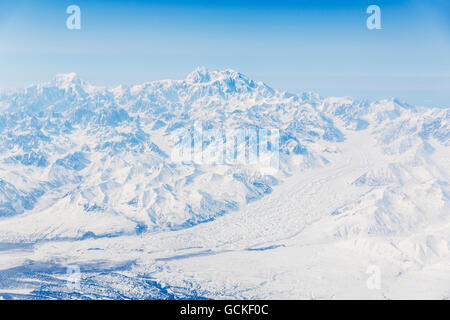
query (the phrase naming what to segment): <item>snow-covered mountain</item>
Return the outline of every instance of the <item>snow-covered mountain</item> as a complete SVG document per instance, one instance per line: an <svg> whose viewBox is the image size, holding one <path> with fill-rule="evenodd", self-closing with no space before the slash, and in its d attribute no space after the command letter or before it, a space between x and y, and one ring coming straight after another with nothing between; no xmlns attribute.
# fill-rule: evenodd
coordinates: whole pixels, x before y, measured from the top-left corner
<svg viewBox="0 0 450 320"><path fill-rule="evenodd" d="M449 109L437 109L412 106L394 99L372 102L343 98L323 98L313 93L296 94L281 92L230 69L219 71L197 68L183 80L152 81L140 85L109 88L92 85L72 73L57 76L51 81L0 96L0 249L6 253L0 259L0 275L15 273L19 279L38 262L50 263L57 269L39 270L39 277L55 272L70 262L85 266L101 260L107 263L91 272L87 297L99 297L95 288L107 286L110 297L193 297L269 298L364 297L394 298L408 295L450 298L450 225L449 188L450 156ZM174 161L173 151L180 147L186 134L193 138L200 136L203 150L226 143L226 139L217 141L204 133L209 130L224 132L271 130L278 133L277 143L269 146L271 154L277 153L276 169L268 172L248 161L237 163L211 163L200 155L200 161ZM367 265L375 263L386 269L391 284L376 292L368 291L361 277ZM425 293L409 289L421 276L442 285L436 291ZM21 281L0 281L0 293L12 298ZM167 289L155 292L155 287L142 284L149 277ZM235 145L238 150L252 143L248 136ZM55 283L49 292L67 292L61 283ZM116 263L128 273L126 280L114 270ZM332 276L338 270L349 271L338 280ZM355 284L355 288L346 291L338 285ZM141 289L135 292L125 284L130 282ZM100 271L110 269L109 276ZM261 156L261 147L254 152ZM334 264L337 270L328 270Z"/></svg>

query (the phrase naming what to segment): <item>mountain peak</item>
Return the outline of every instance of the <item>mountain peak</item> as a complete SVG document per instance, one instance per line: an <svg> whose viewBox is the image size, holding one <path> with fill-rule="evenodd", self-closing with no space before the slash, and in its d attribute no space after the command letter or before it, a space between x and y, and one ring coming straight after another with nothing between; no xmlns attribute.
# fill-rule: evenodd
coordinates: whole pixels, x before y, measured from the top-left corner
<svg viewBox="0 0 450 320"><path fill-rule="evenodd" d="M198 67L187 76L186 79L187 81L197 83L205 83L213 81L229 79L235 79L233 80L240 79L245 80L246 82L250 81L248 77L234 70L229 68L221 70L210 70L205 67L201 66L202 67Z"/></svg>
<svg viewBox="0 0 450 320"><path fill-rule="evenodd" d="M72 73L58 74L54 77L54 78L52 82L53 83L57 86L62 88L67 87L73 85L77 85L79 86L85 83L75 72L70 72Z"/></svg>
<svg viewBox="0 0 450 320"><path fill-rule="evenodd" d="M208 82L211 80L210 77L209 71L206 67L200 66L202 67L198 67L188 74L186 78L187 81L197 83Z"/></svg>
<svg viewBox="0 0 450 320"><path fill-rule="evenodd" d="M273 95L275 91L264 83L253 80L241 73L229 68L221 70L210 70L204 67L198 67L187 76L185 80L188 84L206 86L213 85L220 88L226 92L231 93L238 93L258 91L265 96Z"/></svg>

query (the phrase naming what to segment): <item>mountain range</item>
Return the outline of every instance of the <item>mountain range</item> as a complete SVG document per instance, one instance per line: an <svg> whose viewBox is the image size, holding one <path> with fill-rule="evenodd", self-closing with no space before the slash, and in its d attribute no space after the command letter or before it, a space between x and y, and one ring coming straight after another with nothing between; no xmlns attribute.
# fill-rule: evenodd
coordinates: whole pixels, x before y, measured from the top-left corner
<svg viewBox="0 0 450 320"><path fill-rule="evenodd" d="M52 81L4 93L0 97L0 253L0 297L162 298L206 297L211 298L393 298L416 297L450 298L450 188L449 184L450 158L449 108L421 108L392 98L373 102L345 97L323 97L311 92L297 94L279 91L230 69L216 71L198 67L183 80L164 80L111 88L92 85L73 73L57 75ZM194 137L207 129L232 130L268 129L279 132L277 171L267 174L250 163L218 164L188 161L174 162L171 155L181 142L180 136L188 132ZM67 264L80 265L88 280L79 293L72 292L50 275L63 273ZM384 278L380 290L369 290L365 283L366 268L371 265L380 266ZM212 142L203 140L204 148Z"/></svg>

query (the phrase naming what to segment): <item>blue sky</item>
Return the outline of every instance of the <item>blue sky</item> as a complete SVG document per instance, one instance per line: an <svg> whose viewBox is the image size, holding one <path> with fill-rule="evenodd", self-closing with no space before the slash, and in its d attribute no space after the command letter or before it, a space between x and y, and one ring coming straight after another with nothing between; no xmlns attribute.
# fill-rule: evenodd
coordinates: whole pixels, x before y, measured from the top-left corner
<svg viewBox="0 0 450 320"><path fill-rule="evenodd" d="M199 65L214 69L233 68L257 80L261 80L273 87L293 92L314 91L324 96L334 95L373 99L396 97L414 104L434 106L450 106L450 0L382 1L248 1L244 0L212 1L25 1L0 2L0 88L13 88L51 79L56 73L75 72L92 83L104 85L130 84L159 79L180 79ZM76 3L81 9L81 30L67 30L66 25L66 7ZM376 3L381 9L381 30L369 30L366 26L366 7Z"/></svg>

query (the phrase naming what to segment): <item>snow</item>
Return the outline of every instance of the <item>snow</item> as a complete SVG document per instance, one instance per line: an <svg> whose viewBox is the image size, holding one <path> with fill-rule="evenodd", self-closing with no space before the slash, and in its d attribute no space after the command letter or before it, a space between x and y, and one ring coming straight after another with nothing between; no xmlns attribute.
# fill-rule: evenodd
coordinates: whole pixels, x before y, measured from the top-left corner
<svg viewBox="0 0 450 320"><path fill-rule="evenodd" d="M56 76L54 81L1 95L0 134L0 297L131 298L193 298L197 297L244 299L354 299L450 298L449 109L418 108L393 99L372 102L335 97L323 98L313 93L293 94L280 92L230 69L214 71L199 67L182 80L155 81L129 87L103 88L89 84L74 73ZM207 162L173 162L170 154L180 141L180 133L229 129L256 128L280 130L279 169L271 172L251 163L211 165ZM65 273L68 265L78 265L82 273L81 289L72 291L66 286ZM367 285L371 265L381 270L381 288L372 290Z"/></svg>

